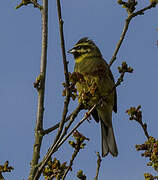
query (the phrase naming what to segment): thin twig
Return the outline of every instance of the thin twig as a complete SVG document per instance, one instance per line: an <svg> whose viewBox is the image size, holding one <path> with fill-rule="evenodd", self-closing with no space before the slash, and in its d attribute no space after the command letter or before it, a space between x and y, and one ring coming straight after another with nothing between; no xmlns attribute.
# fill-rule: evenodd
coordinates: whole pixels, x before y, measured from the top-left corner
<svg viewBox="0 0 158 180"><path fill-rule="evenodd" d="M140 10L139 10L136 12L132 14L131 13L132 18L138 15L144 15L144 13L147 9L148 10L152 8L155 8L156 7L156 3L151 3L151 4L144 8Z"/></svg>
<svg viewBox="0 0 158 180"><path fill-rule="evenodd" d="M75 150L70 161L69 165L64 174L62 178L62 180L64 180L66 177L67 173L71 170L73 163L73 162L77 155L79 151L80 150Z"/></svg>
<svg viewBox="0 0 158 180"><path fill-rule="evenodd" d="M75 142L73 141L69 141L69 143L72 147L73 149L74 147L74 151L71 158L69 165L65 171L63 177L62 175L62 180L64 180L66 177L67 173L71 170L72 170L72 166L74 161L77 156L77 155L82 148L83 150L86 144L84 143L86 139L87 140L90 141L88 140L90 139L84 136L76 130L73 134L74 139L75 137Z"/></svg>
<svg viewBox="0 0 158 180"><path fill-rule="evenodd" d="M140 124L143 130L145 135L147 138L148 140L150 137L150 136L147 130L147 124L145 123L143 123L142 118L142 111L140 110L141 108L140 104L137 108L135 107L130 107L130 109L126 110L126 114L127 112L129 116L129 120L134 120Z"/></svg>
<svg viewBox="0 0 158 180"><path fill-rule="evenodd" d="M125 37L126 33L128 29L129 25L131 19L127 18L125 21L124 27L122 33L120 37L120 39L117 44L114 52L109 64L109 68L111 66L116 59L117 54Z"/></svg>
<svg viewBox="0 0 158 180"><path fill-rule="evenodd" d="M30 0L32 3L33 5L34 3L34 7L36 7L41 10L42 10L43 7L36 1L34 0Z"/></svg>
<svg viewBox="0 0 158 180"><path fill-rule="evenodd" d="M63 180L67 177L66 176L68 173L72 168L73 163L75 159L76 158L78 153L79 153L80 150L84 148L84 141L86 140L90 140L77 131L73 133L73 135L76 140L76 142L73 141L74 145L75 143L74 147L72 144L72 146L74 149L74 151L71 158L69 165L65 171L63 176L62 179Z"/></svg>
<svg viewBox="0 0 158 180"><path fill-rule="evenodd" d="M43 9L41 10L42 22L42 41L41 56L40 75L42 77L41 80L41 86L38 92L38 100L36 120L35 135L35 141L33 149L33 155L31 163L31 168L29 176L29 180L33 179L37 169L37 165L40 157L40 151L43 137L42 133L43 129L43 124L44 106L44 99L45 85L46 73L47 55L47 45L48 27L48 0L43 0Z"/></svg>
<svg viewBox="0 0 158 180"><path fill-rule="evenodd" d="M62 132L66 117L68 110L68 106L70 101L70 97L69 78L68 67L67 65L68 63L66 59L65 44L64 39L63 26L63 22L61 13L61 9L60 0L57 0L57 7L58 13L59 27L60 33L61 47L63 60L64 70L65 79L66 91L66 97L64 102L64 106L62 115L62 119L59 125L59 127L58 132L56 136L53 144L55 145L55 144L58 140Z"/></svg>
<svg viewBox="0 0 158 180"><path fill-rule="evenodd" d="M50 133L55 130L59 127L60 122L58 123L53 126L49 128L44 130L43 133L45 135ZM73 113L72 113L66 118L65 122L68 122L66 121L70 120L71 117Z"/></svg>
<svg viewBox="0 0 158 180"><path fill-rule="evenodd" d="M138 122L141 126L143 130L145 135L147 138L148 140L150 137L150 136L147 130L147 124L145 123L143 123L142 118L142 111L141 113L141 117L139 119L135 118L134 120Z"/></svg>
<svg viewBox="0 0 158 180"><path fill-rule="evenodd" d="M116 59L117 54L119 50L124 39L128 29L130 21L132 20L132 18L136 17L138 15L143 15L145 11L150 9L156 7L156 4L155 3L151 3L151 4L144 8L134 13L129 13L127 19L125 21L124 27L119 40L116 46L115 50L111 59L109 63L109 67L113 64Z"/></svg>
<svg viewBox="0 0 158 180"><path fill-rule="evenodd" d="M97 162L97 166L96 175L94 179L94 180L98 180L99 170L100 170L101 162L102 160L100 155L98 151L96 154L97 154L97 159L98 157Z"/></svg>
<svg viewBox="0 0 158 180"><path fill-rule="evenodd" d="M92 112L96 107L98 104L95 104L84 116L79 122L69 133L69 134L66 135L65 138L63 138L60 142L57 147L58 148L71 136L69 135L73 135L72 134L84 121L88 119L88 118Z"/></svg>

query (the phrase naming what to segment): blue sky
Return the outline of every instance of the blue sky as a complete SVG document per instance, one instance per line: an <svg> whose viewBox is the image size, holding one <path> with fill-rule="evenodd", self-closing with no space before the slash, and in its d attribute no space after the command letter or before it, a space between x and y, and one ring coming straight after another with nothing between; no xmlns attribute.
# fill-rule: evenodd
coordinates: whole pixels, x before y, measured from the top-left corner
<svg viewBox="0 0 158 180"><path fill-rule="evenodd" d="M39 73L41 44L41 21L40 12L31 6L23 7L17 10L14 9L20 1L13 1L9 0L1 2L0 13L1 24L0 33L0 59L0 109L1 119L0 140L1 144L0 153L0 165L8 160L15 169L12 173L4 174L7 180L16 180L27 179L29 172L32 155L32 148L34 141L34 131L36 115L37 93L32 84ZM118 88L118 113L113 115L113 123L119 154L117 158L114 158L110 155L103 159L101 170L99 176L100 180L108 179L115 180L119 179L124 180L144 180L143 176L144 172L154 173L153 169L145 166L146 160L134 149L135 144L141 144L146 140L142 130L136 122L129 121L125 110L132 106L142 105L143 119L148 125L149 134L156 137L158 136L157 125L158 127L157 117L158 87L157 78L158 56L158 48L157 44L158 36L158 22L158 9L155 8L146 12L144 16L139 16L132 20L124 42L117 56L117 60L112 67L112 71L116 80L119 75L117 69L122 61L126 61L128 65L134 68L133 74L127 74L123 83ZM126 15L126 11L114 1L80 0L81 1L67 0L62 2L62 13L64 21L64 30L66 50L68 50L82 37L87 36L94 40L100 49L105 59L109 62L121 33ZM62 83L64 80L58 23L56 5L56 1L49 1L49 29L48 52L48 60L46 86L45 111L44 118L44 127L47 128L60 121L63 104L62 89L63 91ZM93 121L90 123L86 122L79 128L80 132L90 139L86 147L79 155L74 163L73 172L69 174L67 179L76 179L75 174L81 168L87 176L87 179L94 179L96 170L96 151L101 151L100 132L100 126ZM70 159L73 149L66 143L55 155L60 161L67 161ZM44 137L43 142L41 157L43 156L52 142L56 132ZM74 61L73 57L67 53L67 59L69 62L69 71L73 72ZM138 8L144 7L149 2L144 0L138 3ZM72 112L78 102L71 102L69 112ZM82 118L83 114L81 112L76 122Z"/></svg>

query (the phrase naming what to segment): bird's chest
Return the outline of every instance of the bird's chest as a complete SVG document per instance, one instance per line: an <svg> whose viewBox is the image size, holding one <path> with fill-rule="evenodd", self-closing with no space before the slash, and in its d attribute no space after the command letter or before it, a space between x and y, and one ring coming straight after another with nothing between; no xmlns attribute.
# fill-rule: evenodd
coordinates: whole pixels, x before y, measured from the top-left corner
<svg viewBox="0 0 158 180"><path fill-rule="evenodd" d="M78 92L78 101L82 103L87 105L85 106L91 106L97 103L101 97L106 96L107 96L109 92L113 85L113 84L108 74L108 70L105 66L104 64L98 63L91 63L87 64L83 64L79 66L75 66L75 72L81 73L83 75L84 79L83 81L79 82L76 83L76 87Z"/></svg>

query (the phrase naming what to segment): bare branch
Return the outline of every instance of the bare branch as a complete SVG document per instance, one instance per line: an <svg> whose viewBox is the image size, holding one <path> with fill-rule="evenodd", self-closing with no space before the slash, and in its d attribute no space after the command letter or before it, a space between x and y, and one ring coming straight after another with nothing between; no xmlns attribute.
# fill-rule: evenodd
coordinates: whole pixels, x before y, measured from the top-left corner
<svg viewBox="0 0 158 180"><path fill-rule="evenodd" d="M50 133L55 130L59 127L60 122L55 125L43 131L44 136L45 135ZM79 108L80 104L79 104L77 108L66 118L65 123L69 120L70 120L71 116L75 113L73 112L77 112L75 111Z"/></svg>
<svg viewBox="0 0 158 180"><path fill-rule="evenodd" d="M45 135L50 133L58 128L59 128L60 122L51 127L43 131L44 136ZM68 122L66 121L70 120L72 114L71 114L66 118L65 122Z"/></svg>
<svg viewBox="0 0 158 180"><path fill-rule="evenodd" d="M116 59L117 54L121 46L126 34L129 27L129 24L132 19L133 18L137 16L138 15L143 15L145 11L150 9L156 7L156 4L155 3L151 3L151 4L144 8L134 13L128 13L128 16L126 20L125 21L124 27L119 40L116 46L115 50L111 59L109 63L109 66L111 66L114 62Z"/></svg>
<svg viewBox="0 0 158 180"><path fill-rule="evenodd" d="M129 25L131 19L127 18L125 22L124 27L122 33L120 37L120 39L117 44L114 52L109 64L110 67L116 59L117 54L125 37L126 33L128 29Z"/></svg>
<svg viewBox="0 0 158 180"><path fill-rule="evenodd" d="M63 59L64 71L65 78L66 92L66 97L64 102L64 106L62 115L62 119L59 125L58 133L57 134L54 141L54 146L55 144L59 138L63 129L63 128L65 121L68 110L68 106L70 101L70 92L71 94L70 90L69 86L70 86L69 82L69 78L68 67L67 65L68 63L66 59L65 46L64 38L63 27L63 22L61 13L61 9L60 0L57 0L57 7L58 13L59 25L60 33L61 47Z"/></svg>
<svg viewBox="0 0 158 180"><path fill-rule="evenodd" d="M33 149L33 155L31 163L31 168L29 176L29 180L33 179L37 169L37 165L40 157L40 152L43 136L42 134L43 130L43 124L44 106L44 99L45 85L46 73L47 55L47 45L48 27L48 0L43 0L43 9L41 10L42 22L42 41L41 56L40 75L40 87L38 90L38 100L36 120L35 135L35 141Z"/></svg>
<svg viewBox="0 0 158 180"><path fill-rule="evenodd" d="M69 132L70 133L66 135L65 138L64 138L58 143L57 148L59 148L70 136L70 134L71 136L73 132L86 120L87 120L91 113L96 107L98 104L96 104L86 113L85 113L84 117L80 120L78 124ZM100 100L99 103L101 102Z"/></svg>
<svg viewBox="0 0 158 180"><path fill-rule="evenodd" d="M69 141L69 143L72 147L73 149L74 147L74 151L71 158L69 165L65 171L63 176L62 179L63 180L66 178L67 173L71 170L72 170L72 166L74 161L78 154L81 149L85 149L84 148L86 144L83 142L86 140L90 141L89 140L89 138L87 138L80 133L76 130L73 134L74 139L75 137L75 142L73 141Z"/></svg>

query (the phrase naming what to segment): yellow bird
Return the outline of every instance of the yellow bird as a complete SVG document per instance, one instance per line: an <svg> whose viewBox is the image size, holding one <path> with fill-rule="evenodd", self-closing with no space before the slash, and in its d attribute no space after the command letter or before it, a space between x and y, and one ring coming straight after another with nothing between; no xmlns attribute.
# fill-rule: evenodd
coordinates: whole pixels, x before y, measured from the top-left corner
<svg viewBox="0 0 158 180"><path fill-rule="evenodd" d="M100 99L101 102L92 113L92 115L96 122L100 122L101 126L102 146L102 156L104 157L110 152L113 156L117 156L118 152L116 143L113 130L112 121L112 111L117 112L117 97L116 90L111 91L115 85L113 76L111 71L107 63L103 58L101 53L99 49L92 40L90 40L86 37L79 40L72 49L67 52L74 55L75 63L74 72L79 77L77 81L76 86L78 93L78 101L83 104L85 109L89 109L99 102Z"/></svg>

